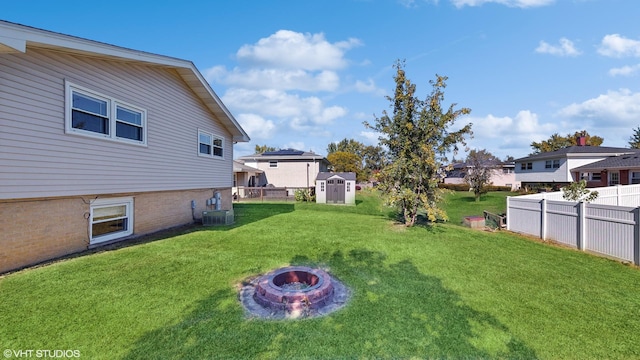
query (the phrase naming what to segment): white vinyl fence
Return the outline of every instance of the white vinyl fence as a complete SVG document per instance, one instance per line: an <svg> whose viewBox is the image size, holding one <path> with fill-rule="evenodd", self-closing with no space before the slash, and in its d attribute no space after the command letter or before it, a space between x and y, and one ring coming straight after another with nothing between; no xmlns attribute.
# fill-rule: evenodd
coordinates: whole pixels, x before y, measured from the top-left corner
<svg viewBox="0 0 640 360"><path fill-rule="evenodd" d="M528 195L507 198L507 230L532 235L545 240L551 240L580 250L592 252L640 265L640 186L630 185L594 189L601 195L592 203L564 201L561 193L551 193ZM623 204L626 206L615 206L611 204Z"/></svg>

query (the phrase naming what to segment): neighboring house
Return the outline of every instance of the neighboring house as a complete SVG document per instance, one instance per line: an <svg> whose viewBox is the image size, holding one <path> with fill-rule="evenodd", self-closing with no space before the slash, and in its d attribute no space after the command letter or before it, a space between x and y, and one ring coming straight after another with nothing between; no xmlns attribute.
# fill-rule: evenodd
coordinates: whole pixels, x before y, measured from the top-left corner
<svg viewBox="0 0 640 360"><path fill-rule="evenodd" d="M325 157L314 153L291 149L280 150L240 157L237 160L243 164L263 171L261 175L257 180L255 185L259 186L272 185L276 187L299 188L306 188L313 187L318 173L322 172L326 172L330 163Z"/></svg>
<svg viewBox="0 0 640 360"><path fill-rule="evenodd" d="M233 165L233 188L232 190L234 198L247 196L245 195L243 187L257 187L266 185L259 182L264 178L262 170L245 165L243 163L234 160Z"/></svg>
<svg viewBox="0 0 640 360"><path fill-rule="evenodd" d="M515 166L516 180L521 182L521 187L534 186L540 184L554 184L558 186L563 186L573 181L572 171L577 168L613 157L624 155L634 154L639 150L624 148L592 146L584 145L584 141L578 141L579 145L568 147L551 152L547 152L529 156L515 160ZM597 181L597 174L595 178L590 178L589 181Z"/></svg>
<svg viewBox="0 0 640 360"><path fill-rule="evenodd" d="M248 136L211 88L192 62L129 49L7 22L0 21L0 159L0 273L107 243L193 222L207 207L207 200L220 193L223 210L232 207L233 143L250 141Z"/></svg>
<svg viewBox="0 0 640 360"><path fill-rule="evenodd" d="M599 187L615 185L619 185L640 184L640 151L639 153L616 156L575 168L571 169L572 176L574 181L587 180L587 187Z"/></svg>
<svg viewBox="0 0 640 360"><path fill-rule="evenodd" d="M320 172L317 176L315 184L316 203L337 204L342 204L355 205L356 179L356 173L350 172L331 173L329 172Z"/></svg>
<svg viewBox="0 0 640 360"><path fill-rule="evenodd" d="M499 164L494 170L490 180L492 185L497 186L506 186L511 187L512 191L518 190L520 187L520 182L516 180L514 170L516 164L513 162ZM466 183L464 178L468 172L473 170L472 167L464 163L457 163L452 166L452 169L447 171L444 180L444 184L462 184Z"/></svg>

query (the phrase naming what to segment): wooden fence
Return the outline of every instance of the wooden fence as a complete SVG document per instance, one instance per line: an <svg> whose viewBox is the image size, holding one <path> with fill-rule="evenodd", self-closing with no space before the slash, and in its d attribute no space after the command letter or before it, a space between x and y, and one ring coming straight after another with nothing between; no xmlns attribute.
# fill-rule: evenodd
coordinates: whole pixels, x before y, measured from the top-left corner
<svg viewBox="0 0 640 360"><path fill-rule="evenodd" d="M277 187L238 187L233 189L233 198L235 202L246 201L270 201L274 200L279 201L295 201L295 192L300 189L306 190L307 188Z"/></svg>

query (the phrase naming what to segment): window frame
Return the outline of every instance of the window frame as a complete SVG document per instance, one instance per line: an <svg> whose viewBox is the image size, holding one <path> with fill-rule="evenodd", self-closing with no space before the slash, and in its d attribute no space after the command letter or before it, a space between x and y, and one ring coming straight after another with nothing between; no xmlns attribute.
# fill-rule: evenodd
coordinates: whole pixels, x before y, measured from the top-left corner
<svg viewBox="0 0 640 360"><path fill-rule="evenodd" d="M87 137L95 138L147 147L147 142L148 127L147 120L147 111L143 108L87 88L65 81L65 133ZM73 110L97 116L101 116L101 114L93 113L84 109L73 107L73 97L74 93L106 102L106 117L102 117L107 120L108 128L107 133L97 132L73 127ZM117 123L123 123L141 128L141 132L142 140L137 140L122 136L117 135ZM123 119L117 119L117 108L140 114L141 124L133 124Z"/></svg>
<svg viewBox="0 0 640 360"><path fill-rule="evenodd" d="M202 157L220 159L224 159L224 138L212 132L200 129L198 129L197 134L197 152L198 156ZM203 135L208 136L211 140L205 144L209 146L209 153L205 153L201 152L201 145L206 143L201 141L201 136ZM220 155L216 155L216 149L219 149L221 153ZM217 140L221 144L216 145Z"/></svg>
<svg viewBox="0 0 640 360"><path fill-rule="evenodd" d="M105 242L127 237L133 235L134 223L134 202L133 197L119 197L117 198L110 198L98 199L92 202L90 205L88 224L89 239L90 245L99 244ZM102 220L94 221L94 213L96 209L99 209L113 207L117 207L120 206L125 206L125 216L113 219L127 219L127 226L126 230L113 232L96 236L93 235L94 229L93 230L94 224L97 224L107 222Z"/></svg>
<svg viewBox="0 0 640 360"><path fill-rule="evenodd" d="M630 171L630 176L629 183L632 184L640 184L640 171ZM636 178L635 179L634 174L638 174L639 176ZM633 181L636 180L636 182Z"/></svg>
<svg viewBox="0 0 640 360"><path fill-rule="evenodd" d="M608 184L609 186L620 185L620 172L616 171L610 171L608 174ZM615 176L615 180L614 178Z"/></svg>
<svg viewBox="0 0 640 360"><path fill-rule="evenodd" d="M278 160L269 160L269 168L277 168L279 167Z"/></svg>
<svg viewBox="0 0 640 360"><path fill-rule="evenodd" d="M534 163L530 162L523 163L525 162L521 163L520 162L521 166L520 170L532 170L533 168L533 164Z"/></svg>

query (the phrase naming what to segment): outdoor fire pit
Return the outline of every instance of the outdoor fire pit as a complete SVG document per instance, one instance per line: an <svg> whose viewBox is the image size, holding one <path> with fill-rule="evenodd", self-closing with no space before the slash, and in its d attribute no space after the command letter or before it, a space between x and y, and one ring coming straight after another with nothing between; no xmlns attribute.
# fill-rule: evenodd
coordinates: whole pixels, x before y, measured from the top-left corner
<svg viewBox="0 0 640 360"><path fill-rule="evenodd" d="M348 297L348 290L338 281L334 279L325 271L301 266L292 266L279 269L254 279L242 288L240 297L243 304L250 314L261 317L280 318L286 317L290 318L307 317L326 314L344 305Z"/></svg>

